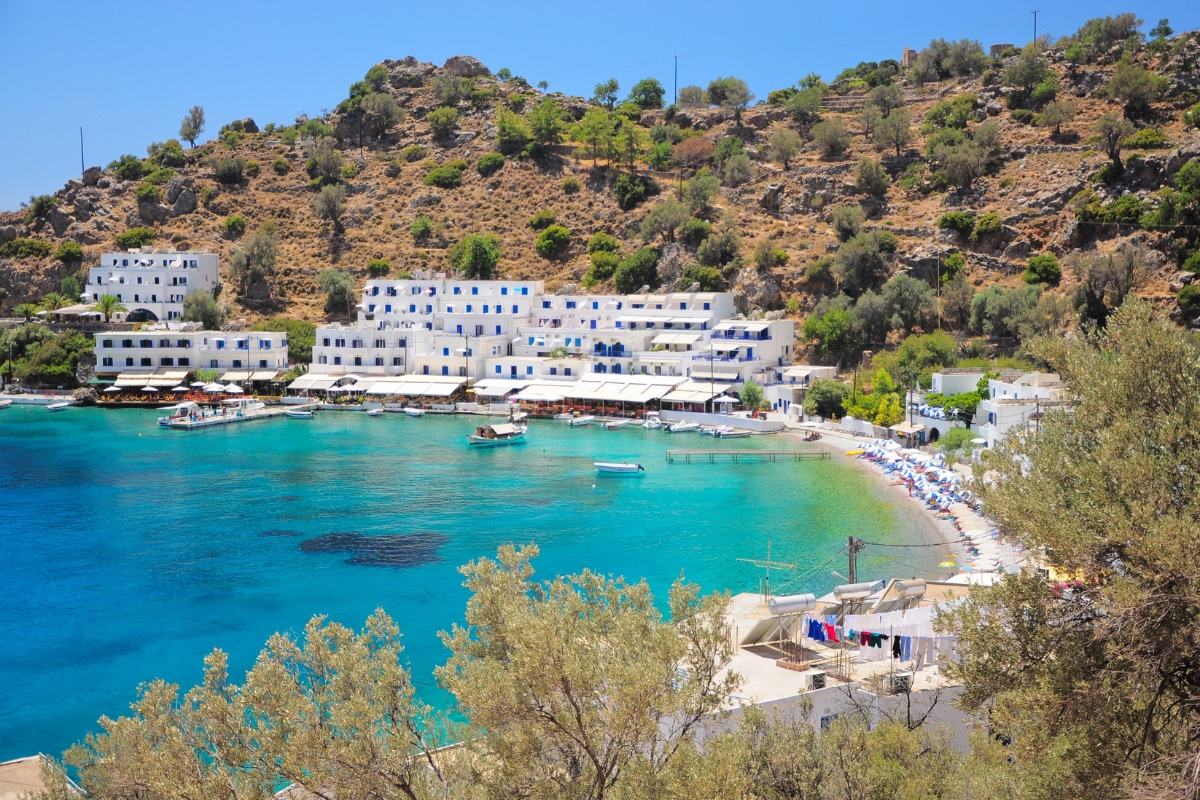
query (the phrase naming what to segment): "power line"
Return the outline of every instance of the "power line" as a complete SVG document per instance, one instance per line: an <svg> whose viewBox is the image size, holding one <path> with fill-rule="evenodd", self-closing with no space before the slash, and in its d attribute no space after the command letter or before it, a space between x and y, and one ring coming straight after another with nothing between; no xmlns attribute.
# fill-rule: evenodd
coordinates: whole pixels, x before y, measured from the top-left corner
<svg viewBox="0 0 1200 800"><path fill-rule="evenodd" d="M862 544L880 547L907 548L934 547L947 547L949 543L936 543L914 544L896 544L878 543L861 540L859 540Z"/></svg>

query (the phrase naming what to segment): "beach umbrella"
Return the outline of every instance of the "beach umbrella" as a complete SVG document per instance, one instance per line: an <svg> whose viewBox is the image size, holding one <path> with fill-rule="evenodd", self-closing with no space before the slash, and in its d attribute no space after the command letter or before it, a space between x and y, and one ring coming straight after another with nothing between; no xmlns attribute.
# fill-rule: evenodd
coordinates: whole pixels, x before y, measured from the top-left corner
<svg viewBox="0 0 1200 800"><path fill-rule="evenodd" d="M173 392L186 392L190 389L186 386L177 386L172 389Z"/></svg>
<svg viewBox="0 0 1200 800"><path fill-rule="evenodd" d="M202 381L197 381L190 384L192 388L202 388L207 385Z"/></svg>
<svg viewBox="0 0 1200 800"><path fill-rule="evenodd" d="M120 392L122 389L116 386L110 386L103 390L105 393L109 393Z"/></svg>
<svg viewBox="0 0 1200 800"><path fill-rule="evenodd" d="M140 390L144 392L156 393L159 391L157 388L150 386L145 386Z"/></svg>
<svg viewBox="0 0 1200 800"><path fill-rule="evenodd" d="M203 390L209 393L220 392L224 390L224 385L215 382L203 385Z"/></svg>
<svg viewBox="0 0 1200 800"><path fill-rule="evenodd" d="M245 391L240 387L235 384L231 383L223 387L223 391L229 393L240 394Z"/></svg>
<svg viewBox="0 0 1200 800"><path fill-rule="evenodd" d="M739 401L734 398L724 395L722 395L715 398L711 401L715 403L728 404L733 404Z"/></svg>

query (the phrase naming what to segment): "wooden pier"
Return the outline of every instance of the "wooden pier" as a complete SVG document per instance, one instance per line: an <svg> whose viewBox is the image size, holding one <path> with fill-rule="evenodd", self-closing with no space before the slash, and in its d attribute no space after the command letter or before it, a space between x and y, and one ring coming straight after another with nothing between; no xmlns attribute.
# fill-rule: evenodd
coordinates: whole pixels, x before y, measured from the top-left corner
<svg viewBox="0 0 1200 800"><path fill-rule="evenodd" d="M745 462L827 460L831 458L830 451L824 446L817 445L802 449L777 450L761 449L712 449L666 450L667 463L718 463L725 462L738 463Z"/></svg>

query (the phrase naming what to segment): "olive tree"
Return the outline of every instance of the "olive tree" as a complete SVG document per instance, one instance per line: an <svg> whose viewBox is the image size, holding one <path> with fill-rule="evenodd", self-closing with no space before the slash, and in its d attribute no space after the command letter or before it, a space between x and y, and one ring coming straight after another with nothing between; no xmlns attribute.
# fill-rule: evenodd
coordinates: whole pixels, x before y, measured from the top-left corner
<svg viewBox="0 0 1200 800"><path fill-rule="evenodd" d="M254 233L244 247L234 251L230 257L230 266L231 276L239 287L239 293L244 294L250 288L274 273L278 254L278 238L274 230L265 226Z"/></svg>
<svg viewBox="0 0 1200 800"><path fill-rule="evenodd" d="M404 111L397 104L394 98L389 94L376 92L367 95L362 102L363 120L368 132L372 135L378 137L383 135L391 126L404 119Z"/></svg>
<svg viewBox="0 0 1200 800"><path fill-rule="evenodd" d="M188 141L190 146L194 148L196 140L203 131L205 126L205 113L203 107L197 105L192 107L181 123L179 132L180 138Z"/></svg>
<svg viewBox="0 0 1200 800"><path fill-rule="evenodd" d="M912 141L911 120L909 112L903 108L895 108L876 125L874 133L874 145L876 149L881 151L887 148L893 148L897 156L901 155L904 148Z"/></svg>
<svg viewBox="0 0 1200 800"><path fill-rule="evenodd" d="M863 156L857 163L854 175L856 188L863 193L874 196L884 196L890 184L890 178L879 161Z"/></svg>
<svg viewBox="0 0 1200 800"><path fill-rule="evenodd" d="M318 218L327 220L331 222L335 231L342 231L342 222L346 207L345 202L346 192L342 185L324 186L313 202L314 212Z"/></svg>
<svg viewBox="0 0 1200 800"><path fill-rule="evenodd" d="M1134 133L1135 128L1132 123L1116 112L1107 112L1095 123L1094 130L1099 137L1101 144L1116 170L1123 171L1124 167L1121 156L1124 140Z"/></svg>
<svg viewBox="0 0 1200 800"><path fill-rule="evenodd" d="M790 160L800 152L803 144L801 137L796 132L786 128L779 128L772 136L770 140L770 151L773 159L781 164L785 170L788 168Z"/></svg>
<svg viewBox="0 0 1200 800"><path fill-rule="evenodd" d="M840 116L835 116L814 125L810 133L810 138L819 148L823 156L831 158L840 156L848 147L850 134L844 119Z"/></svg>
<svg viewBox="0 0 1200 800"><path fill-rule="evenodd" d="M716 79L710 82L704 94L704 99L710 104L734 111L736 125L741 126L741 112L755 97L744 80L731 76Z"/></svg>

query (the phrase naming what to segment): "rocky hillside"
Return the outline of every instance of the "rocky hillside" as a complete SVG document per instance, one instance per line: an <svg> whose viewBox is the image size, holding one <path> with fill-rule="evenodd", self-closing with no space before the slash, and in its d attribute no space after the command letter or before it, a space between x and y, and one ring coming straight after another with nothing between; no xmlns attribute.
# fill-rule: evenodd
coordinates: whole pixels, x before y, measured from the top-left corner
<svg viewBox="0 0 1200 800"><path fill-rule="evenodd" d="M383 62L323 124L300 119L284 127L241 120L220 138L190 150L152 144L143 173L169 163L171 171L122 180L116 167L91 169L53 194L58 203L0 215L0 308L37 301L80 267L51 255L62 241L82 244L85 268L132 228L153 230L151 246L215 250L228 270L230 254L269 222L280 239L275 273L239 295L230 279L221 297L235 317L283 316L325 320L317 273L332 266L364 280L371 259L387 259L392 270L450 270L450 247L469 232L494 233L501 243L500 276L544 279L552 289L580 283L590 264L585 243L598 230L615 235L625 256L642 246L638 230L649 209L701 169L724 175L717 164L703 160L657 172L639 160L636 173L655 178L661 193L623 211L613 188L627 168L581 154L569 140L531 154L510 153L501 168L486 176L475 166L481 157L498 149L497 109L527 114L544 96L518 79L500 80L474 58L456 56L440 68L411 58ZM1104 113L1123 110L1105 91L1123 54L1121 45L1072 65L1064 45L1047 49L1045 59L1061 100L1070 99L1076 112L1058 130L1021 121L1006 99L1022 90L1002 84L1021 56L1011 52L979 73L919 83L907 70L893 79L912 121L909 144L877 149L863 126L870 82L849 77L834 82L815 114L763 102L741 109L709 106L643 110L636 123L644 133L669 120L684 135L714 143L736 136L754 166L746 182L725 179L711 206L698 214L740 234L740 250L717 265L745 311L783 309L801 321L835 285L809 273L811 262L838 249L832 209L851 204L865 211L865 229L889 229L899 240L886 269L928 276L957 251L965 257L965 279L977 289L996 283L1018 287L1030 255L1111 250L1128 241L1139 246L1146 269L1133 291L1172 308L1186 251L1171 230L1146 230L1135 224L1080 223L1074 198L1092 188L1094 208L1133 193L1148 212L1182 165L1200 154L1200 133L1183 119L1200 86L1200 36L1186 34L1169 39L1170 48L1126 45L1125 57L1163 77L1157 96L1137 117L1137 127L1164 134L1123 150L1129 166L1117 179L1096 180L1110 159L1093 137L1094 125ZM968 189L938 185L938 171L926 151L929 137L943 129L925 118L938 103L958 109L968 136L992 119L1000 137ZM345 214L337 227L314 212L315 182L305 164L325 132L344 159ZM537 254L530 217L545 208L572 234L568 248L550 259ZM449 134L435 137L429 120L447 83L441 76L471 79ZM404 117L373 136L359 111L364 91L391 96ZM655 239L663 284L670 286L697 257L694 246ZM955 210L998 215L1000 223L975 237L936 225L943 214ZM809 138L820 119L846 121L845 151L831 155ZM862 157L879 161L892 182L880 196L864 192L854 178ZM784 168L769 142L782 128L799 131L805 143ZM457 189L425 185L432 168L466 161ZM571 124L598 103L552 94ZM242 181L218 182L216 163L235 157L246 163ZM784 254L755 265L751 256L762 239ZM431 218L431 235L417 239L411 227L420 214ZM1055 291L1067 296L1075 279L1068 271ZM45 247L18 249L25 238L48 242Z"/></svg>

